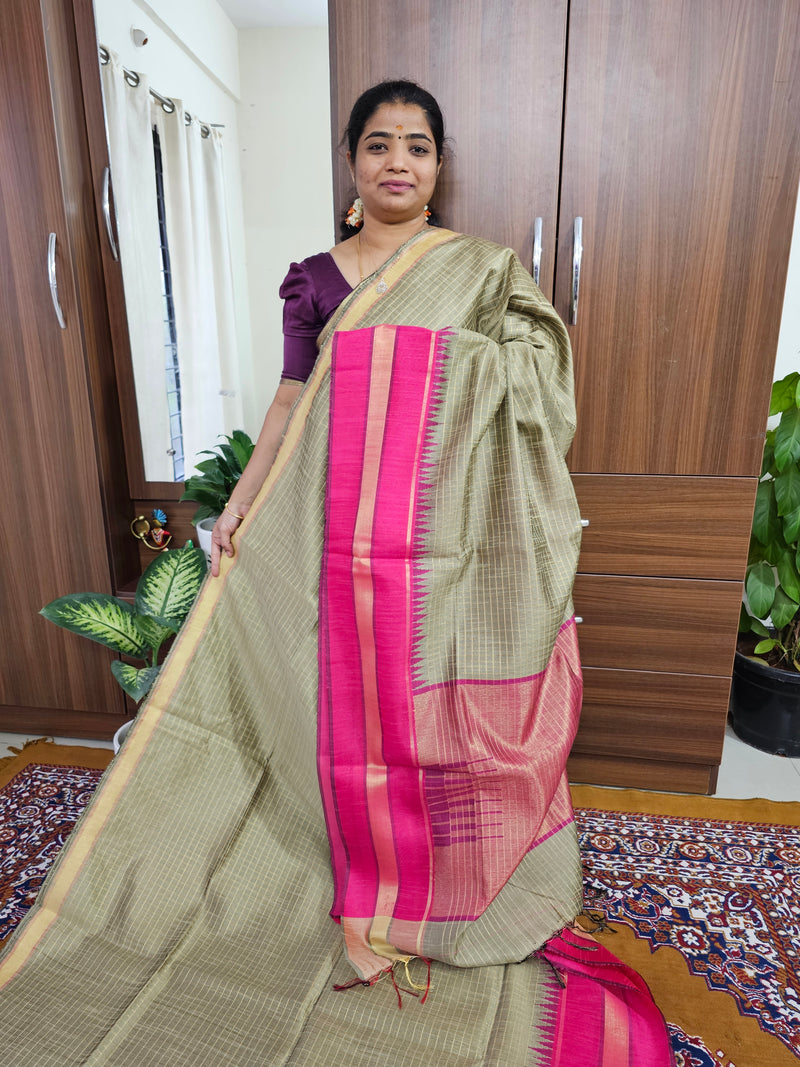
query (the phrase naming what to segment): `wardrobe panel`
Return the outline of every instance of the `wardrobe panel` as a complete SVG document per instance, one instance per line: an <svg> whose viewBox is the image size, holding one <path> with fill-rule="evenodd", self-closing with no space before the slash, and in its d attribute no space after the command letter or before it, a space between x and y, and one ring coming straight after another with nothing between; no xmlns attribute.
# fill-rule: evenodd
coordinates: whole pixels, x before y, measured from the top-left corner
<svg viewBox="0 0 800 1067"><path fill-rule="evenodd" d="M644 671L626 671L586 668L584 672L584 704L579 730L572 751L573 755L592 754L624 758L697 764L714 764L719 762L724 738L725 719L719 715L719 708L726 706L730 686L729 679L704 675L689 675Z"/></svg>
<svg viewBox="0 0 800 1067"><path fill-rule="evenodd" d="M570 782L640 789L713 795L716 790L718 767L714 765L683 764L645 759L639 760L607 756L572 753L567 762L567 770Z"/></svg>
<svg viewBox="0 0 800 1067"><path fill-rule="evenodd" d="M615 576L577 573L573 596L575 612L584 621L577 627L582 664L594 667L622 667L627 670L701 674L731 677L742 591L741 583L682 579Z"/></svg>
<svg viewBox="0 0 800 1067"><path fill-rule="evenodd" d="M0 571L0 644L3 660L0 682L3 729L25 729L25 708L78 710L109 716L121 713L124 697L109 671L109 651L54 626L38 614L41 607L56 596L83 590L110 591L111 581L95 442L95 430L67 215L75 206L64 202L41 8L19 0L10 0L3 6L3 29L0 35L0 109L8 117L0 126L0 350L0 392L3 397L3 417L0 421L0 477L5 505L1 513L4 553ZM48 283L48 247L51 233L56 235L54 265L65 328L60 328ZM66 23L45 6L48 34L64 33Z"/></svg>
<svg viewBox="0 0 800 1067"><path fill-rule="evenodd" d="M743 580L757 483L756 479L607 475L573 475L573 481L583 519L590 523L583 531L579 569L588 573Z"/></svg>
<svg viewBox="0 0 800 1067"><path fill-rule="evenodd" d="M575 0L571 4L560 212L556 306L565 319L568 313L575 217L583 218L583 233L577 323L570 331L574 347L579 421L569 465L574 472L594 472L758 476L800 168L797 110L800 86L800 4L792 0Z"/></svg>

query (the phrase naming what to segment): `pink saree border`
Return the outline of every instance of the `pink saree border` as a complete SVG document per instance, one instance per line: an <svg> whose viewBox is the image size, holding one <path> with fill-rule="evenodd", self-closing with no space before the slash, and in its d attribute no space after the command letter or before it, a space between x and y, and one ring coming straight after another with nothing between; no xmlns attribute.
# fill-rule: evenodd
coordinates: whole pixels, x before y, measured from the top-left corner
<svg viewBox="0 0 800 1067"><path fill-rule="evenodd" d="M358 919L385 914L420 922L431 907L433 843L425 806L423 771L419 766L408 669L413 639L411 619L412 543L424 439L444 353L444 337L419 328L379 326L369 330L337 333L333 343L326 536L320 587L320 663L318 756L322 794L330 836L335 885L332 913ZM405 595L374 596L388 584L392 590L406 590ZM398 333L404 341L403 359L395 359Z"/></svg>

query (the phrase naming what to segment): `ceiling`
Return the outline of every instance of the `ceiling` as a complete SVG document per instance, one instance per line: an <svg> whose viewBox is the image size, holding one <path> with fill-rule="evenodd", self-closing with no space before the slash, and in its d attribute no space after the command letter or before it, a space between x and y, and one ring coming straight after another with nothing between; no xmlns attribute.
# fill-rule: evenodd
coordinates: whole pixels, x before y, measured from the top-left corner
<svg viewBox="0 0 800 1067"><path fill-rule="evenodd" d="M243 29L248 28L280 26L327 26L327 0L217 0L237 28Z"/></svg>

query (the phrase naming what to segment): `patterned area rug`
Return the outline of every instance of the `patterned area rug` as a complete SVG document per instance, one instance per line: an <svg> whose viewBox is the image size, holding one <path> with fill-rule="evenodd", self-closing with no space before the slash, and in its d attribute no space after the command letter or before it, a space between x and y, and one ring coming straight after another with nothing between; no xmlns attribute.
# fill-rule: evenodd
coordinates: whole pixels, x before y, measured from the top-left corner
<svg viewBox="0 0 800 1067"><path fill-rule="evenodd" d="M608 948L644 975L668 1021L678 1067L780 1067L800 1059L800 805L756 801L734 802L577 786L573 790L584 864L587 912ZM11 760L0 761L0 942L12 932L32 903L49 868L91 796L112 756L109 750L63 747L36 741Z"/></svg>
<svg viewBox="0 0 800 1067"><path fill-rule="evenodd" d="M679 1067L764 1067L796 1062L800 1055L800 805L750 801L738 802L572 787L584 861L586 913L596 918L597 934L610 949L644 974L669 1023ZM700 813L700 818L681 813L680 807ZM638 940L636 951L624 932ZM668 996L664 980L673 987Z"/></svg>
<svg viewBox="0 0 800 1067"><path fill-rule="evenodd" d="M8 937L32 904L48 870L89 800L113 754L107 749L59 746L45 741L28 743L16 756L0 760L0 942Z"/></svg>

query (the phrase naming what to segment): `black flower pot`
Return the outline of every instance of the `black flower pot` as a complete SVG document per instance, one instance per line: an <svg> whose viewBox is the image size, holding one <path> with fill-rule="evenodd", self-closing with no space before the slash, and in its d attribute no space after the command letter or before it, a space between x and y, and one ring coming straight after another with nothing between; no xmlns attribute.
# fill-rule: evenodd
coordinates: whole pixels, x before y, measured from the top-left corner
<svg viewBox="0 0 800 1067"><path fill-rule="evenodd" d="M781 670L753 660L737 651L735 657L730 705L734 732L744 741L761 750L789 757L800 757L800 672Z"/></svg>

